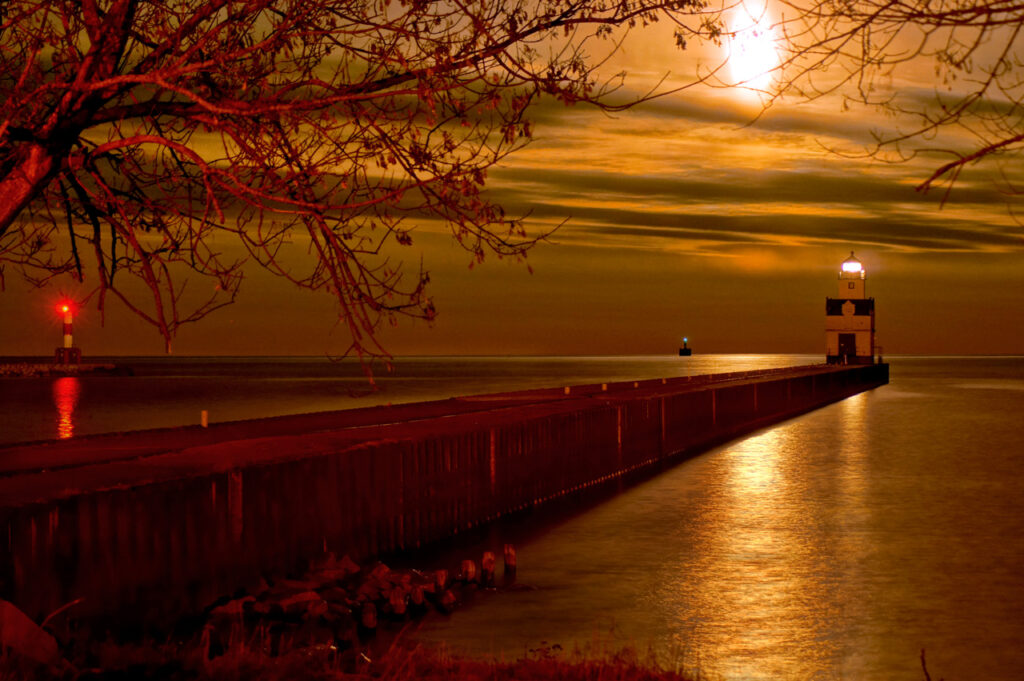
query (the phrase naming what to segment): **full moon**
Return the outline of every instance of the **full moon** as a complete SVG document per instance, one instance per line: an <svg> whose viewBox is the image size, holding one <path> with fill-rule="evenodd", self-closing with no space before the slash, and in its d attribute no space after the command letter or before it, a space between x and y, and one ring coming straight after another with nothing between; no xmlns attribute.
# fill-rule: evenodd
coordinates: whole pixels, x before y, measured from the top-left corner
<svg viewBox="0 0 1024 681"><path fill-rule="evenodd" d="M763 7L754 13L745 3L740 10L741 16L736 17L730 34L728 62L733 84L756 90L766 90L771 84L774 69L780 64L776 46L776 38L774 28L770 26Z"/></svg>

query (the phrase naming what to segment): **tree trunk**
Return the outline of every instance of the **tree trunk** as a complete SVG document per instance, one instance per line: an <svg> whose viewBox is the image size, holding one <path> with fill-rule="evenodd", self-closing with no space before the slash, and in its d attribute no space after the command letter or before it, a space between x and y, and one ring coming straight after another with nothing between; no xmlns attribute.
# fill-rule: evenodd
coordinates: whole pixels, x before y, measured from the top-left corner
<svg viewBox="0 0 1024 681"><path fill-rule="evenodd" d="M15 160L12 168L4 177L0 178L0 236L6 233L12 223L33 198L45 187L49 180L54 167L54 158L51 152L38 143L25 142L19 145L14 154Z"/></svg>

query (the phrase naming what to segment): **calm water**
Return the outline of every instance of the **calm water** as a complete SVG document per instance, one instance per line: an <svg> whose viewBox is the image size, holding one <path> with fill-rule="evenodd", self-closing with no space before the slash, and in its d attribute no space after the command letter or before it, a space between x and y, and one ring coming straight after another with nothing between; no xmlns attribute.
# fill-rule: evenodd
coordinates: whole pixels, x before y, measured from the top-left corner
<svg viewBox="0 0 1024 681"><path fill-rule="evenodd" d="M728 679L922 679L918 654L925 648L932 679L1024 679L1024 446L1024 358L946 359L894 358L890 384L770 428L697 457L518 546L521 580L537 590L490 595L485 607L470 608L427 623L421 637L475 652L517 654L541 644L651 647L664 660L679 661L708 677Z"/></svg>
<svg viewBox="0 0 1024 681"><path fill-rule="evenodd" d="M896 358L890 358L892 384L848 399L710 451L565 521L535 530L517 543L521 582L534 589L490 594L483 604L425 621L419 637L476 653L516 655L541 644L635 646L721 679L922 679L918 656L925 647L932 679L1021 679L1024 665L1024 445L1024 358ZM194 423L203 407L220 420L531 387L809 363L817 358L793 356L698 357L403 360L393 374L380 376L381 391L363 399L349 394L361 386L356 369L311 360L137 362L140 378L0 379L0 439L7 442L134 427Z"/></svg>
<svg viewBox="0 0 1024 681"><path fill-rule="evenodd" d="M50 379L0 378L0 444L148 428L197 424L204 409L212 422L361 407L380 404L443 399L454 396L605 381L628 380L806 364L822 361L818 356L792 355L708 355L683 359L671 356L627 357L404 358L396 361L392 372L377 366L373 374L378 388L372 392L357 362L334 362L319 358L88 358L99 363L109 362L133 368L135 377L93 376Z"/></svg>

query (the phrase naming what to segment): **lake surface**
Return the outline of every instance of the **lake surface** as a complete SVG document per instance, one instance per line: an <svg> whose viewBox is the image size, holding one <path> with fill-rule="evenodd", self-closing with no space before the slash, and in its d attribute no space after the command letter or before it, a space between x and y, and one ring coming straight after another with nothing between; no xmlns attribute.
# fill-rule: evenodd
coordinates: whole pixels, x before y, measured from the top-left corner
<svg viewBox="0 0 1024 681"><path fill-rule="evenodd" d="M115 363L133 369L135 376L94 376L51 378L0 378L0 444L139 429L199 424L201 410L208 410L210 422L216 422L371 406L380 404L423 401L512 390L645 378L653 378L787 366L821 362L820 356L794 355L707 355L699 357L531 357L401 358L389 372L384 366L373 367L376 389L372 389L357 361L334 362L323 358L88 358L89 363Z"/></svg>
<svg viewBox="0 0 1024 681"><path fill-rule="evenodd" d="M1023 358L892 358L891 383L764 430L690 460L518 545L519 579L536 590L491 594L485 604L426 622L420 638L480 654L517 654L543 645L651 648L663 661L678 662L712 679L923 679L918 655L925 648L932 679L1021 679L1024 666L1024 364Z"/></svg>
<svg viewBox="0 0 1024 681"><path fill-rule="evenodd" d="M925 649L933 679L1020 679L1024 659L1024 358L892 358L890 384L774 426L700 455L583 512L517 535L520 582L531 589L490 594L451 616L427 618L418 637L472 653L514 656L540 646L631 645L685 665L711 679L922 679L919 651ZM812 363L818 356L737 356L589 358L460 358L400 360L394 372L377 376L381 390L364 398L351 395L366 386L357 367L316 360L131 360L139 376L66 379L0 379L0 441L11 442L112 430L195 423L200 409L209 409L213 421L517 389ZM507 538L492 535L487 548Z"/></svg>

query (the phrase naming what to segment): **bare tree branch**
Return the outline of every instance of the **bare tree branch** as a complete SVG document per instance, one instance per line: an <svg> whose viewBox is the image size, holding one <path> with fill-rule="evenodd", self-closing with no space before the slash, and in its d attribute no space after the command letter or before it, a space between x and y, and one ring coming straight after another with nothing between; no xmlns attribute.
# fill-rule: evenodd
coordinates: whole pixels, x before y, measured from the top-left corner
<svg viewBox="0 0 1024 681"><path fill-rule="evenodd" d="M0 15L0 260L41 285L64 273L94 283L100 308L111 294L160 332L168 349L178 329L233 301L250 262L307 289L328 292L337 300L339 321L352 339L348 351L366 359L388 354L375 338L380 324L402 314L431 320L435 313L422 266L411 274L393 259L397 246L411 244L414 225L424 220L442 221L477 262L489 254L520 259L546 234L528 234L521 219L509 217L483 193L487 169L528 142L532 132L526 111L542 96L620 109L625 103L610 101L618 82L603 82L583 47L592 38L619 39L624 31L668 18L677 25L677 40L716 38L720 29L702 0L454 0L6 0ZM231 235L246 257L227 257L218 240ZM309 257L293 257L307 243Z"/></svg>
<svg viewBox="0 0 1024 681"><path fill-rule="evenodd" d="M1024 44L1019 40L1024 23L1024 3L1016 0L788 0L778 4L784 8L777 23L787 52L780 71L779 93L814 98L838 92L853 102L876 107L890 115L894 129L881 132L867 154L885 160L904 161L927 156L947 156L917 185L921 192L942 186L946 198L964 169L983 162L999 167L1009 196L1022 193L1019 161L1024 142ZM927 64L934 77L932 88L911 89L904 74Z"/></svg>

